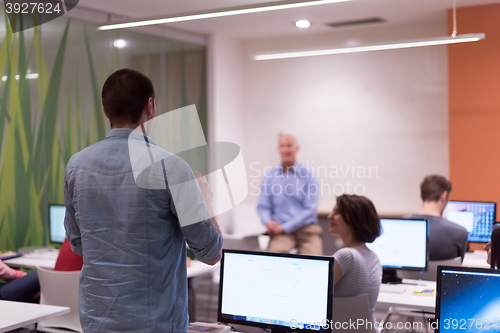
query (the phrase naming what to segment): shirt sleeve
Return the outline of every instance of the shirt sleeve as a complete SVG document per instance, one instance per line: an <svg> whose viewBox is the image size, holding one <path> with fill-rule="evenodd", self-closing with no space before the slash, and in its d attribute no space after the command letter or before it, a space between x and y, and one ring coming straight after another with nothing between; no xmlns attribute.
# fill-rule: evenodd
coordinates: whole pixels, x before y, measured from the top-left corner
<svg viewBox="0 0 500 333"><path fill-rule="evenodd" d="M66 232L66 237L70 243L72 250L75 254L82 255L81 238L80 228L77 223L76 216L76 212L73 203L73 192L72 173L72 169L67 169L65 174L64 197L65 204L66 208L64 224Z"/></svg>
<svg viewBox="0 0 500 333"><path fill-rule="evenodd" d="M333 255L335 259L338 263L342 272L342 276L345 276L351 271L352 267L353 259L353 255L351 251L347 248L343 248L339 250Z"/></svg>
<svg viewBox="0 0 500 333"><path fill-rule="evenodd" d="M311 176L312 177L307 178L307 183L305 187L305 194L302 207L299 213L296 214L293 218L282 225L282 227L285 233L291 233L297 230L302 228L313 220L314 220L317 213L317 208L319 200L319 190L317 182L315 178Z"/></svg>
<svg viewBox="0 0 500 333"><path fill-rule="evenodd" d="M261 185L259 198L257 206L257 212L260 218L262 223L266 225L269 222L273 220L272 214L271 192L269 189L271 184L270 177L266 175L263 179Z"/></svg>
<svg viewBox="0 0 500 333"><path fill-rule="evenodd" d="M181 228L183 234L186 238L186 241L190 249L199 261L205 262L209 261L217 256L222 249L223 239L209 218L207 220L186 226Z"/></svg>
<svg viewBox="0 0 500 333"><path fill-rule="evenodd" d="M189 247L193 252L197 259L203 262L209 261L218 256L222 248L223 241L222 237L213 224L208 213L203 196L190 167L185 161L181 160L176 164L175 169L169 174L170 178L168 186L171 193L170 197L172 210L172 213L177 216L180 222L181 230ZM176 186L176 190L172 192L172 185ZM188 222L183 223L183 220Z"/></svg>

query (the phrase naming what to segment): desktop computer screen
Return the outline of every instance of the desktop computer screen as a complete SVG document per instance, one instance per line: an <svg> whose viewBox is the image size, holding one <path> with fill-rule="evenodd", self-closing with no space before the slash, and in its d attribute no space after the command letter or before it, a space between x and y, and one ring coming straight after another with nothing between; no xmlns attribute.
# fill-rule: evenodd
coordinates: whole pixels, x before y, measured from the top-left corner
<svg viewBox="0 0 500 333"><path fill-rule="evenodd" d="M443 217L466 228L469 233L468 241L473 242L489 242L491 234L496 218L496 202L476 202L454 201L449 201L443 213Z"/></svg>
<svg viewBox="0 0 500 333"><path fill-rule="evenodd" d="M57 243L63 243L66 236L64 225L65 213L66 207L63 205L49 205L49 236L50 242Z"/></svg>
<svg viewBox="0 0 500 333"><path fill-rule="evenodd" d="M437 332L500 332L500 270L494 270L482 268L439 266L437 278L436 315L438 329Z"/></svg>
<svg viewBox="0 0 500 333"><path fill-rule="evenodd" d="M422 219L381 219L382 233L373 243L366 244L369 249L376 253L380 261L384 271L384 275L383 282L398 282L396 275L396 269L426 271L428 259L428 220Z"/></svg>
<svg viewBox="0 0 500 333"><path fill-rule="evenodd" d="M331 324L332 316L333 289L334 281L333 277L334 257L327 257L233 250L223 250L223 256L221 262L221 268L219 296L218 321L222 322L269 328L274 331L284 331L324 332L329 331L325 325Z"/></svg>

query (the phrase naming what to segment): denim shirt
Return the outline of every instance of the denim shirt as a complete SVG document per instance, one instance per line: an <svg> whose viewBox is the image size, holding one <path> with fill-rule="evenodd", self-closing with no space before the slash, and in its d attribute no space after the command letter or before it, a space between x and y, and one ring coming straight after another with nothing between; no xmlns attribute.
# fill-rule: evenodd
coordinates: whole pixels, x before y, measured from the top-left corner
<svg viewBox="0 0 500 333"><path fill-rule="evenodd" d="M317 209L319 198L319 188L316 179L310 170L300 163L296 162L293 167L290 168L288 172L284 172L281 165L276 166L268 172L262 180L257 208L257 212L263 225L273 220L280 223L285 233L292 233L302 228L311 223L317 223Z"/></svg>
<svg viewBox="0 0 500 333"><path fill-rule="evenodd" d="M112 129L105 139L75 154L69 161L66 169L64 194L66 209L65 224L66 234L74 252L83 256L83 265L80 278L79 301L80 320L84 332L173 332L186 333L188 324L187 295L186 242L200 261L207 261L216 257L222 248L222 238L209 219L183 227L179 223L176 210L169 189L148 189L139 187L134 179L127 142L132 129ZM192 199L193 209L205 209L200 193ZM186 162L174 156L180 164ZM191 172L188 166L185 172Z"/></svg>

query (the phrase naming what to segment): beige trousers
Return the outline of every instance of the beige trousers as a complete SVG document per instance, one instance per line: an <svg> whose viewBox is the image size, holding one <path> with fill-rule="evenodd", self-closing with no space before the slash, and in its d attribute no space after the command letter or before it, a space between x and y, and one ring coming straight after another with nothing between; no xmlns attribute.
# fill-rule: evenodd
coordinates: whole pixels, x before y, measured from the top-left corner
<svg viewBox="0 0 500 333"><path fill-rule="evenodd" d="M322 235L323 231L320 225L316 223L312 223L290 234L282 234L274 236L271 238L268 249L269 252L288 253L297 246L299 254L320 255L323 255Z"/></svg>

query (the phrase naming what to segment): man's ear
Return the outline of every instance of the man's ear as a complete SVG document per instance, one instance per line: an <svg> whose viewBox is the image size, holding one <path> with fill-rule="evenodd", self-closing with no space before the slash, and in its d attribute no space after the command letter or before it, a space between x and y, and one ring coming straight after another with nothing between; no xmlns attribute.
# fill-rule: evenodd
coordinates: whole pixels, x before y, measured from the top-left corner
<svg viewBox="0 0 500 333"><path fill-rule="evenodd" d="M153 117L154 115L154 99L151 97L150 96L146 105L146 110L149 117Z"/></svg>
<svg viewBox="0 0 500 333"><path fill-rule="evenodd" d="M448 191L444 191L441 196L441 200L444 202L447 202L449 198L449 193Z"/></svg>

